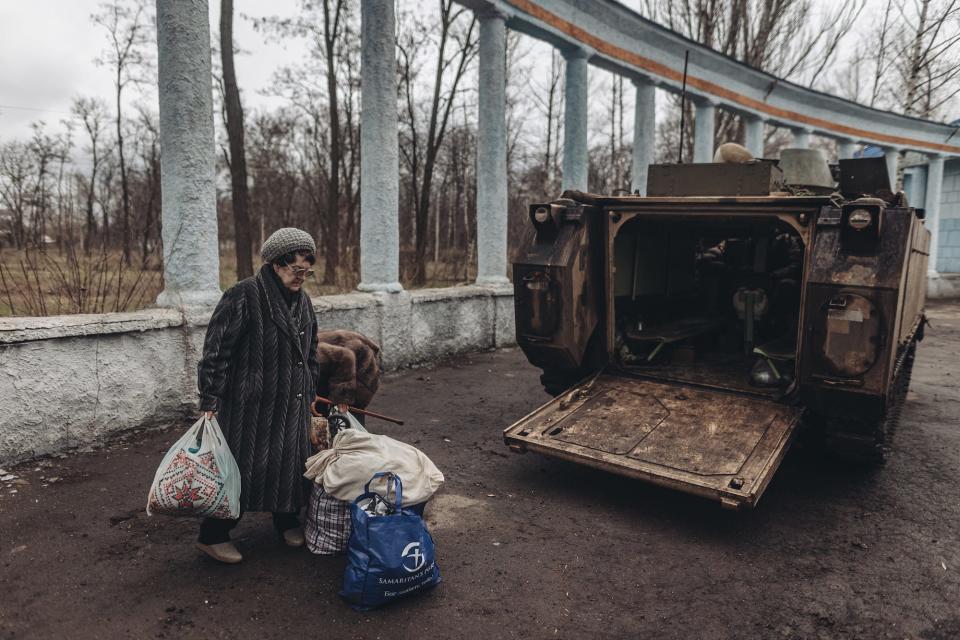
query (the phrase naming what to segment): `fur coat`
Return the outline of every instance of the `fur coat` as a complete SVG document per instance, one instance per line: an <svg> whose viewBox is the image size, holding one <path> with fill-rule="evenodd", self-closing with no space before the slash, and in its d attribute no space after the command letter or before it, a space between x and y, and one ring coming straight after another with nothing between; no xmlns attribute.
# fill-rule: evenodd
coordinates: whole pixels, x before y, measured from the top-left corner
<svg viewBox="0 0 960 640"><path fill-rule="evenodd" d="M355 332L343 330L319 331L317 355L319 366L318 394L329 399L338 404L342 403L359 408L367 408L378 388L381 371L380 349L378 345L363 335Z"/></svg>

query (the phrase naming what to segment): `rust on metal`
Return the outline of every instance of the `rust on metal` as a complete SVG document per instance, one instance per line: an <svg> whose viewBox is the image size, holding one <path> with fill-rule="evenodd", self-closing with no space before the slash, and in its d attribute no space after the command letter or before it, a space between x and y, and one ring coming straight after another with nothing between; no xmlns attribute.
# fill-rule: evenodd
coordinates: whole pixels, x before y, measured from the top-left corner
<svg viewBox="0 0 960 640"><path fill-rule="evenodd" d="M800 408L725 393L607 374L603 374L564 395L574 397L584 388L586 395L566 404L560 396L508 428L503 435L509 445L543 453L715 499L725 499L741 506L755 506L780 462L802 412Z"/></svg>
<svg viewBox="0 0 960 640"><path fill-rule="evenodd" d="M604 196L568 190L556 201L530 207L531 234L513 268L518 342L531 363L543 369L542 383L557 398L505 430L505 441L516 451L534 451L719 500L726 507L752 506L758 500L789 445L801 414L824 435L830 452L875 464L890 450L889 435L906 392L917 342L922 338L926 272L930 238L919 210L908 207L903 194L861 192L883 188L874 168L847 163L849 196L795 196L778 190L777 173L755 167L670 166L651 183L668 196ZM707 177L696 185L682 179L697 174ZM681 195L720 191L727 195Z"/></svg>

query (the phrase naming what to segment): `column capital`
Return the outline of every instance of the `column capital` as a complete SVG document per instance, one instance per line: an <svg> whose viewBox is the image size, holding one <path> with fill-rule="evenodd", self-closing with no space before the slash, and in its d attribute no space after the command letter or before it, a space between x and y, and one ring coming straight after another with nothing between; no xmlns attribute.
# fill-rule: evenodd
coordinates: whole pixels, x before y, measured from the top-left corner
<svg viewBox="0 0 960 640"><path fill-rule="evenodd" d="M815 132L810 127L804 126L790 126L790 131L796 134L799 133L811 135Z"/></svg>
<svg viewBox="0 0 960 640"><path fill-rule="evenodd" d="M563 57L568 61L580 59L588 60L593 56L595 52L592 48L581 45L572 45L572 46L560 48L560 51Z"/></svg>
<svg viewBox="0 0 960 640"><path fill-rule="evenodd" d="M513 17L513 12L504 5L498 3L496 4L492 4L477 10L474 13L478 20L482 22L492 20L496 20L505 21Z"/></svg>
<svg viewBox="0 0 960 640"><path fill-rule="evenodd" d="M855 152L855 149L858 143L854 140L850 138L836 138L838 159L852 159Z"/></svg>
<svg viewBox="0 0 960 640"><path fill-rule="evenodd" d="M945 159L945 155L941 153L935 152L927 153L926 156L928 162L934 162L941 161L941 162Z"/></svg>
<svg viewBox="0 0 960 640"><path fill-rule="evenodd" d="M640 75L631 77L631 83L636 87L646 87L651 86L655 87L662 83L649 76L644 75Z"/></svg>
<svg viewBox="0 0 960 640"><path fill-rule="evenodd" d="M688 99L697 107L707 107L714 108L718 107L718 100L712 96L697 94L688 94Z"/></svg>
<svg viewBox="0 0 960 640"><path fill-rule="evenodd" d="M765 124L769 121L767 118L761 115L753 113L746 112L741 114L745 121L750 122L760 122Z"/></svg>

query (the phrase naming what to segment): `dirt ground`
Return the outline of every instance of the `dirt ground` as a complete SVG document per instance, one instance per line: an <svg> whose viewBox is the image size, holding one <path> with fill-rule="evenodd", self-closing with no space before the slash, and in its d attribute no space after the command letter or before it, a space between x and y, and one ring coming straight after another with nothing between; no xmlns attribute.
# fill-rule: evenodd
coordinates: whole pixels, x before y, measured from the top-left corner
<svg viewBox="0 0 960 640"><path fill-rule="evenodd" d="M239 566L220 566L195 552L196 522L144 514L145 496L162 453L187 425L131 435L100 449L6 469L20 479L0 483L0 638L706 638L960 638L960 389L960 303L931 308L932 326L922 344L893 459L877 473L845 468L795 446L755 511L725 512L714 503L538 456L511 454L501 442L501 429L545 400L535 371L517 350L480 354L437 368L408 371L389 377L373 407L406 419L404 428L371 421L370 427L421 447L447 475L447 485L427 510L444 582L429 594L375 612L355 613L337 595L345 562L283 547L262 513L245 517L235 534L246 560Z"/></svg>

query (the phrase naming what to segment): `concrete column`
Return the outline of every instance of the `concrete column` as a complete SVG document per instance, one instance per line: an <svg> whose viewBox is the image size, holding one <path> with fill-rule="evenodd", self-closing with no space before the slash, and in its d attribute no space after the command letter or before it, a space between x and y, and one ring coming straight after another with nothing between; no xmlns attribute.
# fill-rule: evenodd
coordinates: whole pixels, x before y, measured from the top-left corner
<svg viewBox="0 0 960 640"><path fill-rule="evenodd" d="M847 139L842 139L837 141L838 159L852 159L856 150L857 145L854 141Z"/></svg>
<svg viewBox="0 0 960 640"><path fill-rule="evenodd" d="M694 150L693 163L708 163L713 161L714 149L715 121L715 107L712 102L705 100L696 100L695 105Z"/></svg>
<svg viewBox="0 0 960 640"><path fill-rule="evenodd" d="M589 52L581 48L563 51L566 62L565 87L564 149L562 186L564 190L571 189L586 191L588 187L588 94L589 90L588 79L588 62Z"/></svg>
<svg viewBox="0 0 960 640"><path fill-rule="evenodd" d="M885 157L888 175L890 180L891 187L891 191L896 192L897 190L898 182L897 177L899 165L899 158L900 150L893 148L885 149Z"/></svg>
<svg viewBox="0 0 960 640"><path fill-rule="evenodd" d="M797 148L806 149L810 147L810 140L811 130L804 128L791 128L793 139L791 145L792 148Z"/></svg>
<svg viewBox="0 0 960 640"><path fill-rule="evenodd" d="M906 191L909 204L915 207L921 207L925 206L925 201L927 170L926 166L915 166L904 171L904 191Z"/></svg>
<svg viewBox="0 0 960 640"><path fill-rule="evenodd" d="M928 264L928 277L938 277L937 263L940 216L940 206L942 195L942 189L944 165L944 157L940 155L929 155L928 159L925 202L925 224L931 233Z"/></svg>
<svg viewBox="0 0 960 640"><path fill-rule="evenodd" d="M655 117L656 105L656 92L655 85L647 79L637 79L633 81L635 88L635 110L632 171L631 187L641 195L646 195L647 180L649 164L654 161L656 121Z"/></svg>
<svg viewBox="0 0 960 640"><path fill-rule="evenodd" d="M477 218L478 284L505 284L509 282L507 275L507 216L508 212L506 126L506 38L505 15L495 11L487 11L478 16L480 21L479 44L479 83L478 106L479 112L477 150Z"/></svg>
<svg viewBox="0 0 960 640"><path fill-rule="evenodd" d="M746 115L744 117L745 141L745 146L755 158L763 157L764 151L764 129L765 121L758 116Z"/></svg>
<svg viewBox="0 0 960 640"><path fill-rule="evenodd" d="M182 1L158 0L156 4L157 13L158 75L161 158L162 223L164 289L156 300L159 306L214 305L220 299L218 233L215 185L215 152L212 100L210 32L207 0Z"/></svg>
<svg viewBox="0 0 960 640"><path fill-rule="evenodd" d="M361 280L358 290L397 292L403 290L399 280L399 168L395 17L394 3L381 0L361 0L361 231L360 236Z"/></svg>

